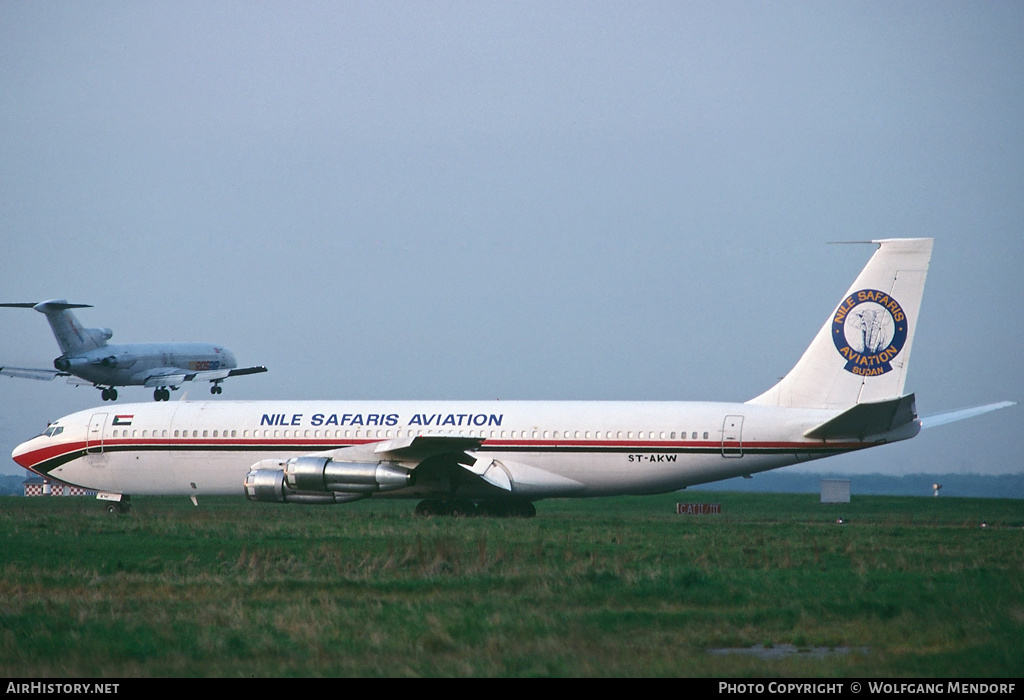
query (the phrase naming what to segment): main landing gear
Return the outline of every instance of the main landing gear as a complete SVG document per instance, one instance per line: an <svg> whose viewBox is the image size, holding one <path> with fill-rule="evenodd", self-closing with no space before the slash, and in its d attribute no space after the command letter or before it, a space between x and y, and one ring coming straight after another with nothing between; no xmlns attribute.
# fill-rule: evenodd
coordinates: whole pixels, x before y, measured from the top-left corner
<svg viewBox="0 0 1024 700"><path fill-rule="evenodd" d="M477 504L472 501L459 499L444 500L440 499L428 499L418 503L415 509L416 516L487 517L507 517L532 518L536 516L536 508L530 501L483 501Z"/></svg>
<svg viewBox="0 0 1024 700"><path fill-rule="evenodd" d="M116 401L118 397L117 389L113 387L101 388L101 396L103 401Z"/></svg>

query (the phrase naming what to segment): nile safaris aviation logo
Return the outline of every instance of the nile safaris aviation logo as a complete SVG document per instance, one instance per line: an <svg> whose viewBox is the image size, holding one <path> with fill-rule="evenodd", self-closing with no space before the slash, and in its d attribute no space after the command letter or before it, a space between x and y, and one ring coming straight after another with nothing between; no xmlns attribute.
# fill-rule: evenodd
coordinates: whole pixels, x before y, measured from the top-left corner
<svg viewBox="0 0 1024 700"><path fill-rule="evenodd" d="M891 360L899 354L907 340L908 324L906 315L898 302L885 292L867 289L853 293L841 303L834 316L832 323L832 335L836 349L848 361L844 369L854 374L862 376L879 376L891 370Z"/></svg>

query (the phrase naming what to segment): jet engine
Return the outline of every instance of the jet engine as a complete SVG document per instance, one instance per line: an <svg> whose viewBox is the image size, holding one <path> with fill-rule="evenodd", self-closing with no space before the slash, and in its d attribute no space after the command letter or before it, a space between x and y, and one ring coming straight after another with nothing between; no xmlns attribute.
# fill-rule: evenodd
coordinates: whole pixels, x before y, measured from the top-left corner
<svg viewBox="0 0 1024 700"><path fill-rule="evenodd" d="M137 359L135 355L127 352L122 352L119 356L113 355L106 357L99 361L102 366L110 368L119 368L126 369L131 367L136 363Z"/></svg>
<svg viewBox="0 0 1024 700"><path fill-rule="evenodd" d="M70 372L77 368L89 366L90 360L84 357L76 357L60 356L53 361L54 368L62 372Z"/></svg>
<svg viewBox="0 0 1024 700"><path fill-rule="evenodd" d="M113 331L108 328L92 328L90 329L82 329L99 345L103 345L106 341L111 339L113 335Z"/></svg>
<svg viewBox="0 0 1024 700"><path fill-rule="evenodd" d="M250 500L263 502L325 504L348 502L368 497L376 492L396 490L408 486L412 477L411 471L390 462L371 463L338 461L328 457L303 456L290 459L284 462L277 460L263 460L253 465L245 478L245 493Z"/></svg>

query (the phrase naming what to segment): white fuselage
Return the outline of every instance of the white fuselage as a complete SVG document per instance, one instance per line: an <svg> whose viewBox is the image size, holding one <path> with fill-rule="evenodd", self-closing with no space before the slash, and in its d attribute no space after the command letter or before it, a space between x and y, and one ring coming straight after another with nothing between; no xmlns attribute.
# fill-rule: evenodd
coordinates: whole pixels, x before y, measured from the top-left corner
<svg viewBox="0 0 1024 700"><path fill-rule="evenodd" d="M58 358L54 365L96 385L119 386L145 385L156 369L177 369L184 373L190 373L214 370L229 370L238 366L233 354L221 346L205 343L134 343L107 345L69 357ZM63 363L66 367L56 364Z"/></svg>
<svg viewBox="0 0 1024 700"><path fill-rule="evenodd" d="M471 455L501 462L512 479L514 495L533 500L552 497L657 493L788 465L912 436L919 426L881 440L824 441L805 438L802 434L837 414L834 410L784 408L738 403L686 402L382 401L240 401L182 402L101 407L76 413L52 423L46 433L19 446L13 456L20 465L70 484L126 495L241 495L248 469L261 460L279 460L421 435L469 437L483 440ZM432 488L421 485L381 494L390 497L424 497ZM467 484L469 498L478 492Z"/></svg>

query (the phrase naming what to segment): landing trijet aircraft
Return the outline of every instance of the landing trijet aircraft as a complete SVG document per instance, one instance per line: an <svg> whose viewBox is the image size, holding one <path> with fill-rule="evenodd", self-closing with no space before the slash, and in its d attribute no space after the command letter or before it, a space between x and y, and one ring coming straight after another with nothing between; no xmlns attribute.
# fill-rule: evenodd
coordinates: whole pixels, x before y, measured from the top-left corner
<svg viewBox="0 0 1024 700"><path fill-rule="evenodd" d="M102 400L114 401L119 397L116 387L138 385L154 388L155 401L168 401L171 390L177 390L182 383L192 381L212 381L211 394L221 394L220 383L229 377L265 372L266 368L261 366L238 369L234 355L222 346L200 343L106 344L114 333L108 328L84 328L70 309L92 307L85 304L71 304L62 299L35 303L1 303L0 307L30 308L44 314L49 322L62 353L53 363L54 370L0 366L0 375L43 380L51 380L57 377L69 377L68 383L94 386L102 390Z"/></svg>
<svg viewBox="0 0 1024 700"><path fill-rule="evenodd" d="M46 477L97 490L111 510L122 509L130 494L171 495L244 494L251 500L284 503L343 503L371 497L422 499L415 510L422 514L534 515L537 499L661 493L911 438L921 430L913 395L903 391L932 245L932 239L877 240L878 249L792 370L779 383L746 403L679 402L375 401L178 402L81 411L50 424L45 433L16 447L15 462ZM1011 405L1004 402L936 416L935 425Z"/></svg>

